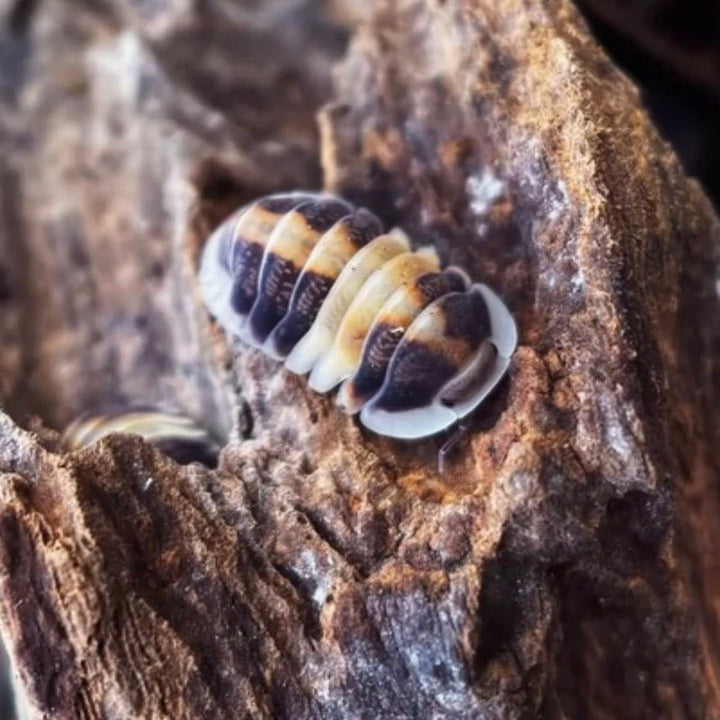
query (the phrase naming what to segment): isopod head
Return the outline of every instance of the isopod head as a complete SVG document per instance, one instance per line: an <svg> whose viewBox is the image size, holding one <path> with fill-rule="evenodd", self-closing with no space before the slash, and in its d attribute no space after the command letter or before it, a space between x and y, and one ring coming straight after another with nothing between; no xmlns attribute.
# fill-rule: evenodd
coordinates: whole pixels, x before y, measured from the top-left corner
<svg viewBox="0 0 720 720"><path fill-rule="evenodd" d="M360 419L365 426L379 434L397 438L413 439L437 433L449 427L473 411L495 387L506 371L517 342L517 332L515 322L502 301L486 285L474 284L468 293L449 293L430 304L412 324L393 353L383 384L378 392L361 410Z"/></svg>
<svg viewBox="0 0 720 720"><path fill-rule="evenodd" d="M342 385L338 394L337 403L347 413L354 414L377 393L384 381L393 353L403 338L407 330L421 311L434 301L450 292L464 292L469 285L469 278L458 268L449 268L444 271L423 273L409 283L398 287L390 296L379 311L365 340L362 352L362 361L354 375Z"/></svg>

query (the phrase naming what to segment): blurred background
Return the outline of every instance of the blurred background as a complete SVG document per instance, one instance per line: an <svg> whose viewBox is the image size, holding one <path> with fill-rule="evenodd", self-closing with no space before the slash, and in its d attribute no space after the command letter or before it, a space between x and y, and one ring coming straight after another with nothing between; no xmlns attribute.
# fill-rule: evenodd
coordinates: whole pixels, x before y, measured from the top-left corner
<svg viewBox="0 0 720 720"><path fill-rule="evenodd" d="M597 38L617 64L635 80L641 89L645 103L662 135L675 147L689 175L697 177L717 207L720 201L720 0L576 0ZM8 101L17 84L17 76L21 71L31 29L33 12L43 0L0 0L0 101ZM9 720L14 717L7 667L7 658L0 648L0 689L0 720ZM67 0L87 8L105 4L105 0ZM0 299L6 291L6 280L0 270ZM243 2L253 4L254 0L238 0L239 6ZM0 177L3 172L3 160L0 156Z"/></svg>

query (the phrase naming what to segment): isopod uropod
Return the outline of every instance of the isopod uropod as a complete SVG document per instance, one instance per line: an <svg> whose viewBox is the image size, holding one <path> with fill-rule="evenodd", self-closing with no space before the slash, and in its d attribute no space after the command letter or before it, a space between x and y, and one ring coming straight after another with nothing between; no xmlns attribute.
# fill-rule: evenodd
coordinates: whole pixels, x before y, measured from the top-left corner
<svg viewBox="0 0 720 720"><path fill-rule="evenodd" d="M377 434L410 440L438 433L472 412L503 377L517 343L516 324L502 300L485 284L471 283L465 272L452 266L442 270L434 249L426 247L413 251L405 234L397 229L385 233L379 220L367 210L330 195L297 192L267 196L241 208L214 231L203 249L199 271L199 287L210 312L226 330L284 363L291 372L308 375L310 388L325 393L340 385L336 403L349 414L360 413L360 421Z"/></svg>

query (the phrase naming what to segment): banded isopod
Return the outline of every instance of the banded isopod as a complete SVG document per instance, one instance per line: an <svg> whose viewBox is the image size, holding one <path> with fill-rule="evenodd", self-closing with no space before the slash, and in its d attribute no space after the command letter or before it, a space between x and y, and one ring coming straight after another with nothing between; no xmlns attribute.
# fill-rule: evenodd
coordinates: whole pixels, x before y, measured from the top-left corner
<svg viewBox="0 0 720 720"><path fill-rule="evenodd" d="M288 193L264 197L240 209L214 231L203 249L199 272L199 287L209 310L226 330L284 363L291 372L308 375L310 388L326 393L342 383L336 401L347 413L360 413L360 421L375 433L408 440L435 434L471 413L503 377L517 343L516 324L502 300L485 284L471 284L465 272L452 266L443 270L433 248L411 250L408 238L399 229L386 233L373 213L326 194Z"/></svg>
<svg viewBox="0 0 720 720"><path fill-rule="evenodd" d="M138 408L99 414L85 414L73 421L65 430L63 434L64 445L69 451L84 448L113 433L126 433L139 435L180 464L199 462L209 467L215 467L220 448L208 433L187 417L154 409L143 409Z"/></svg>

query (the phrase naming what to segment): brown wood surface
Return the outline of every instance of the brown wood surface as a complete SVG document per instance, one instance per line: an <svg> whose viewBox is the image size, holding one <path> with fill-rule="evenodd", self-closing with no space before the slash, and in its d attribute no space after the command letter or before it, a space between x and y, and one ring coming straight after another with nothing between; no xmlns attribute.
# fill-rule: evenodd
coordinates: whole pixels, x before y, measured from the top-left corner
<svg viewBox="0 0 720 720"><path fill-rule="evenodd" d="M0 628L32 718L720 718L720 630L718 625L720 517L720 225L709 203L650 124L634 87L607 59L568 0L419 0L162 3L117 0L9 3L0 6L4 75L0 83L0 390L6 414L0 416ZM273 190L321 185L369 208L499 291L518 318L522 339L507 381L482 408L443 476L434 468L441 437L410 444L374 437L268 358L227 340L202 307L194 278L197 253L209 228L241 202ZM82 410L133 402L175 407L229 441L217 470L177 465L135 436L115 436L81 452L63 454L56 432Z"/></svg>

